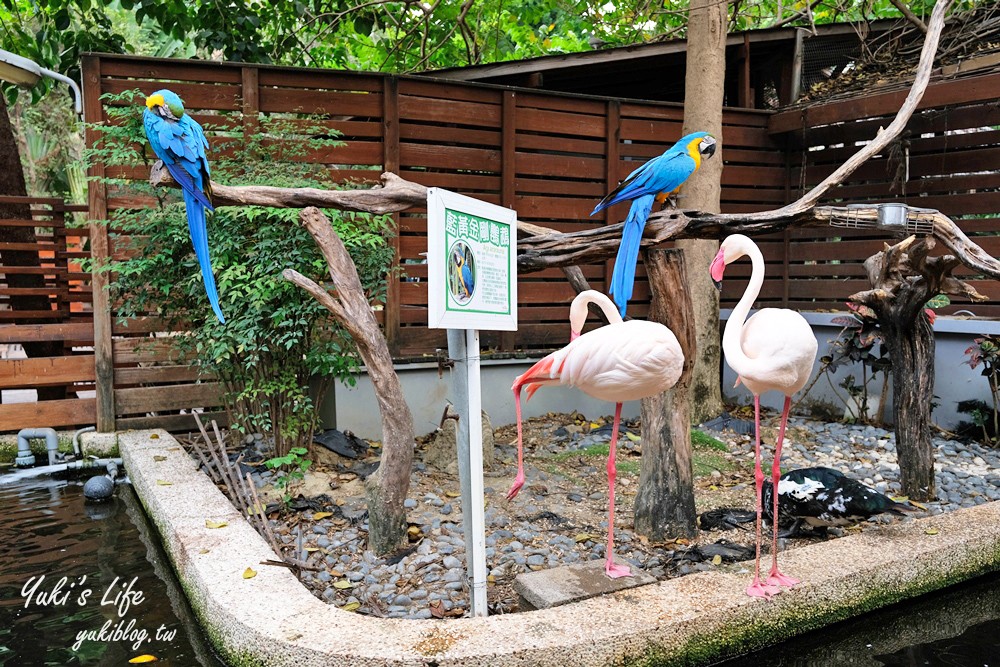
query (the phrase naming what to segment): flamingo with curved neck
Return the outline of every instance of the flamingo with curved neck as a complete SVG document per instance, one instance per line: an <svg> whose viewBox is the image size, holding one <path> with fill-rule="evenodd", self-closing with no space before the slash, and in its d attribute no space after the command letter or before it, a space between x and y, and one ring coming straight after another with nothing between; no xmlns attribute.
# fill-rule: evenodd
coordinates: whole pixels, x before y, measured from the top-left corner
<svg viewBox="0 0 1000 667"><path fill-rule="evenodd" d="M518 435L518 472L506 498L512 500L524 484L522 420L520 399L522 388L527 388L528 399L542 386L559 384L577 388L595 398L614 402L616 407L607 463L609 490L609 513L605 571L609 578L632 576L628 566L614 563L613 538L616 468L615 461L617 440L623 402L656 395L674 386L680 376L684 361L683 352L674 334L662 324L640 320L623 321L614 303L604 294L588 289L576 296L570 308L571 340L569 344L543 358L516 379L513 385ZM607 317L609 324L580 335L591 303L597 304Z"/></svg>
<svg viewBox="0 0 1000 667"><path fill-rule="evenodd" d="M772 484L777 488L780 476L780 457L792 396L804 386L813 371L818 344L810 326L800 313L786 309L764 308L747 319L750 309L760 292L764 277L764 263L762 254L754 242L744 235L734 234L723 241L710 269L713 280L719 287L727 264L749 255L752 265L752 274L745 292L731 313L724 331L722 345L727 364L738 374L737 384L741 382L754 394L755 420L756 550L755 578L746 591L749 596L768 598L780 591L780 586L794 586L798 580L780 573L777 563L777 521L773 521L772 567L766 582L760 580L762 489L764 476L761 466L760 439L760 394L770 390L782 391L785 398L772 466ZM774 494L773 516L778 517L778 494Z"/></svg>

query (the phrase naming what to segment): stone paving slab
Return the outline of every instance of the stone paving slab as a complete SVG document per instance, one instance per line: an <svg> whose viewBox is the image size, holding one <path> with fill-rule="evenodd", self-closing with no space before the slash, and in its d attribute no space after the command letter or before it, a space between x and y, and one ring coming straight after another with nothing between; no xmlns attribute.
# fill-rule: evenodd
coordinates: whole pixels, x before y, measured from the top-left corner
<svg viewBox="0 0 1000 667"><path fill-rule="evenodd" d="M520 610L531 610L546 609L647 584L656 583L656 578L643 570L630 566L633 576L614 579L608 578L605 573L605 563L603 559L518 574L514 580L514 588L521 600ZM628 565L624 561L616 560L616 565Z"/></svg>
<svg viewBox="0 0 1000 667"><path fill-rule="evenodd" d="M357 615L326 604L309 593L286 568L259 565L274 554L171 437L165 431L129 431L118 434L122 455L137 493L156 527L192 606L212 643L231 665L271 667L507 666L699 665L782 641L789 637L1000 568L1000 501L876 529L782 553L782 570L804 582L768 602L743 595L749 576L744 565L738 564L537 611L489 617L442 620L384 619ZM207 529L204 518L226 518L225 528ZM246 580L242 574L249 565L259 574Z"/></svg>

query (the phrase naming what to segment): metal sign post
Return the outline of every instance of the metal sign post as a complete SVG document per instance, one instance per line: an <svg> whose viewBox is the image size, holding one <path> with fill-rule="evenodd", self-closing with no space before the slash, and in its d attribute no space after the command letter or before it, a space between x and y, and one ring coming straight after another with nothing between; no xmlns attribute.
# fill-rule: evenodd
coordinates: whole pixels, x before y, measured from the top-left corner
<svg viewBox="0 0 1000 667"><path fill-rule="evenodd" d="M428 192L428 298L429 328L448 328L449 357L455 361L452 398L459 416L457 440L467 572L470 581L472 616L487 616L487 570L485 552L485 506L483 472L479 329L517 330L516 235L516 212L437 188L430 188Z"/></svg>

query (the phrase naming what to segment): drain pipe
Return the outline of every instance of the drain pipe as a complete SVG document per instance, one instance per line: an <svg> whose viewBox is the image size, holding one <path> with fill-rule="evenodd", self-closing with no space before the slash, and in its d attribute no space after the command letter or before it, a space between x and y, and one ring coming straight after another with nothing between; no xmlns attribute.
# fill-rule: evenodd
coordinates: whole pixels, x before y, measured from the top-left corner
<svg viewBox="0 0 1000 667"><path fill-rule="evenodd" d="M56 455L58 451L58 441L56 433L53 428L39 428L35 429L22 429L17 435L18 453L14 463L18 467L32 466L35 462L35 458L31 452L29 440L45 438L49 465L54 465L56 462Z"/></svg>
<svg viewBox="0 0 1000 667"><path fill-rule="evenodd" d="M94 458L47 466L40 466L32 468L17 470L8 474L0 475L0 486L25 479L76 470L105 469L111 463L123 468L123 462L121 458L110 459L106 458ZM118 481L128 481L126 479Z"/></svg>
<svg viewBox="0 0 1000 667"><path fill-rule="evenodd" d="M78 430L75 432L72 440L74 453L77 458L82 458L81 448L79 440L79 436L84 433L96 431L96 426L90 426Z"/></svg>

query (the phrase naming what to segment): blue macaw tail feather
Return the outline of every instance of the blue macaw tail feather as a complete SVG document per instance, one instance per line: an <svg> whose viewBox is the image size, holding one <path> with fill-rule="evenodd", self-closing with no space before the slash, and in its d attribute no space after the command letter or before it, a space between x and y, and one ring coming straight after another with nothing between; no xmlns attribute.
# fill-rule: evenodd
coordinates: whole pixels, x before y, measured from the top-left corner
<svg viewBox="0 0 1000 667"><path fill-rule="evenodd" d="M201 188L201 183L198 183L189 171L181 164L177 162L171 163L164 161L164 164L171 175L180 186L184 193L186 204L190 195L201 206L214 212L214 207L208 196Z"/></svg>
<svg viewBox="0 0 1000 667"><path fill-rule="evenodd" d="M207 236L207 226L205 209L197 197L186 189L183 192L190 235L197 259L199 263L204 283L205 290L214 312L221 323L226 323L220 307L217 290L210 260Z"/></svg>
<svg viewBox="0 0 1000 667"><path fill-rule="evenodd" d="M632 295L640 243L646 221L651 211L656 195L645 195L634 200L624 224L622 240L616 258L610 288L614 301L624 319L626 313L627 303Z"/></svg>

